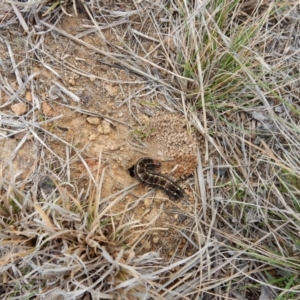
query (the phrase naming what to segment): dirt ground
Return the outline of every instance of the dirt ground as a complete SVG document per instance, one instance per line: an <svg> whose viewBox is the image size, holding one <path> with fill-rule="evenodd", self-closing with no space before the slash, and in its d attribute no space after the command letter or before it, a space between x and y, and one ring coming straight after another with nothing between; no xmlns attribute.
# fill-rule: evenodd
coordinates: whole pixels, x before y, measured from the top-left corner
<svg viewBox="0 0 300 300"><path fill-rule="evenodd" d="M91 175L95 178L104 174L101 192L102 200L130 186L130 190L126 197L113 208L112 215L127 211L126 217L144 225L150 223L156 218L150 231L139 244L140 252L160 251L163 257L170 257L178 250L190 255L195 251L178 230L188 232L189 224L194 221L189 217L194 209L201 205L194 202L197 197L191 196L195 192L193 175L197 162L196 147L202 143L202 139L197 137L182 113L177 112L169 106L162 92L157 91L155 86L143 78L108 61L100 55L52 31L45 37L43 50L36 51L36 59L26 61L24 71L30 75L36 73L34 83L36 88L28 89L21 92L21 100L10 101L6 93L2 91L0 95L2 109L15 119L29 117L36 122L50 120L43 123L42 128L51 134L45 134L38 130L34 133L40 136L38 140L30 130L20 130L20 134L13 135L8 139L1 141L1 169L5 172L10 168L21 178L26 178L38 169L39 175L59 179L63 178L79 190L88 188ZM141 157L150 157L162 161L161 173L175 181L184 189L185 195L183 199L172 201L164 192L138 183L137 179L130 176L128 169ZM11 46L17 63L23 63L28 47L20 28L12 27L4 35L10 35ZM57 27L74 36L85 26L85 15L64 17ZM118 43L108 29L103 31L106 44L96 35L86 35L82 40L104 51L110 50L108 44ZM69 175L58 174L56 168L61 157L69 162ZM9 55L6 44L0 43L0 55L11 71ZM18 83L13 73L6 73L7 81L18 91ZM77 96L79 101L73 101L66 93L61 93L55 82ZM3 136L10 134L9 125L1 131ZM85 161L79 159L74 148L80 151ZM37 167L41 162L46 162L47 166ZM14 157L13 164L7 163ZM41 145L40 140L46 144ZM154 46L149 42L149 47Z"/></svg>

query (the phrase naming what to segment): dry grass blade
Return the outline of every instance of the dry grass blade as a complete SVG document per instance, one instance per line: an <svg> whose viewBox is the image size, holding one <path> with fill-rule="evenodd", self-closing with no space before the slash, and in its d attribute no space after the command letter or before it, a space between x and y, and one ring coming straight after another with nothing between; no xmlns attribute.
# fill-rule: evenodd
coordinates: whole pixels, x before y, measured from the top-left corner
<svg viewBox="0 0 300 300"><path fill-rule="evenodd" d="M148 74L143 71L128 64L122 60L114 56L107 52L102 51L93 46L86 43L72 36L67 33L60 30L56 28L51 29L56 31L60 34L66 36L66 37L79 43L79 44L83 44L84 46L93 50L96 52L101 54L115 62L128 69L144 77L149 78L155 81L159 80L150 74ZM172 86L163 82L161 82L163 85L172 90L175 91L177 90ZM46 27L51 28L51 26L45 22L41 21L43 25L48 26ZM155 65L155 67L160 67ZM180 92L181 91L176 91L178 92Z"/></svg>

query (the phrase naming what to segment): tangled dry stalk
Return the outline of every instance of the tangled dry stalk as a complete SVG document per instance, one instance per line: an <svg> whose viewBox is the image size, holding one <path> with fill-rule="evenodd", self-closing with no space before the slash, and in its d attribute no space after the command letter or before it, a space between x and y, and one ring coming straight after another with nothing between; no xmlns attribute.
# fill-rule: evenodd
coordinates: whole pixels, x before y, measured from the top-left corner
<svg viewBox="0 0 300 300"><path fill-rule="evenodd" d="M0 295L4 299L299 299L300 287L300 214L299 193L300 189L299 68L300 7L297 1L173 1L54 1L48 0L23 2L0 0L0 38L1 42L0 71L1 136L0 261ZM186 182L193 191L193 202L181 226L168 224L180 237L168 259L158 251L146 251L141 245L150 231L169 229L156 227L155 221L164 210L163 205L155 218L144 224L134 218L133 209L140 204L144 196L131 203L125 203L136 184L130 185L104 197L102 188L110 173L100 150L95 172L85 154L86 147L57 135L52 126L64 116L51 116L51 108L42 103L42 90L47 81L40 80L38 67L46 69L58 81L62 79L59 67L91 81L96 78L111 83L132 85L131 75L139 79L139 89L128 96L124 90L125 100L116 100L116 107L126 106L136 120L144 97L153 105L158 103L161 111L178 111L187 121L187 129L206 139L198 152L198 165L194 177ZM70 63L67 56L58 57L49 52L46 43L48 36L54 39L64 38L76 54L79 48L90 53L109 66L127 71L130 75L123 80L100 77L89 64L86 70L80 66L81 58L77 57L78 64ZM73 107L64 101L61 105L84 115L104 118L114 124L120 122L109 115ZM76 35L69 34L61 25L72 16L81 22ZM74 163L80 163L89 176L84 189L80 184L81 176L74 173ZM77 102L80 98L76 93L61 87L60 96ZM53 143L63 148L64 156L53 150ZM102 40L101 47L93 46L92 39ZM125 202L123 210L113 210L118 205ZM18 160L21 151L24 155Z"/></svg>

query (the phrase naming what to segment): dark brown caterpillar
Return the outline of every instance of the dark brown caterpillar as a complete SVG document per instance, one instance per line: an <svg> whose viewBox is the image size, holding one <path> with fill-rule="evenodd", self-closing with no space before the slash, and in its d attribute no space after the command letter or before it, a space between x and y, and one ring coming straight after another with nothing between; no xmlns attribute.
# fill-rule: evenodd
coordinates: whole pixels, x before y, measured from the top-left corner
<svg viewBox="0 0 300 300"><path fill-rule="evenodd" d="M173 199L177 199L181 198L184 194L183 190L176 184L169 179L159 174L152 173L155 168L159 168L161 164L160 161L149 158L141 158L135 165L128 169L131 175L136 177L140 182L145 183L151 186L156 187L161 189L168 195Z"/></svg>

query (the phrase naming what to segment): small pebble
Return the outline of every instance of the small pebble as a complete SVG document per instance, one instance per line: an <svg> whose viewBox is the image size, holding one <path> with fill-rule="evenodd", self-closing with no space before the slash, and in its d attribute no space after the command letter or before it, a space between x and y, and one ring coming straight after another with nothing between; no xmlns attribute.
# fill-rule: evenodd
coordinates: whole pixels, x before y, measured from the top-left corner
<svg viewBox="0 0 300 300"><path fill-rule="evenodd" d="M111 124L104 120L102 123L103 133L104 134L109 134L111 131Z"/></svg>
<svg viewBox="0 0 300 300"><path fill-rule="evenodd" d="M69 84L72 86L76 85L75 84L75 80L72 78L69 79Z"/></svg>
<svg viewBox="0 0 300 300"><path fill-rule="evenodd" d="M18 116L19 116L27 112L27 109L26 104L22 103L19 103L11 105L11 108L14 113Z"/></svg>
<svg viewBox="0 0 300 300"><path fill-rule="evenodd" d="M32 102L32 96L30 92L28 91L26 91L25 96L26 101L31 102Z"/></svg>
<svg viewBox="0 0 300 300"><path fill-rule="evenodd" d="M97 136L96 134L91 134L89 137L90 142L91 141L96 140Z"/></svg>
<svg viewBox="0 0 300 300"><path fill-rule="evenodd" d="M102 134L104 133L104 129L103 129L102 125L100 125L97 127L97 131Z"/></svg>
<svg viewBox="0 0 300 300"><path fill-rule="evenodd" d="M95 117L87 117L87 119L86 119L88 123L94 125L98 125L100 122L99 118Z"/></svg>
<svg viewBox="0 0 300 300"><path fill-rule="evenodd" d="M159 242L159 237L157 236L155 237L153 237L153 243L156 244Z"/></svg>
<svg viewBox="0 0 300 300"><path fill-rule="evenodd" d="M144 114L143 114L139 116L139 121L140 121L142 125L146 125L149 124L150 120L149 117Z"/></svg>

